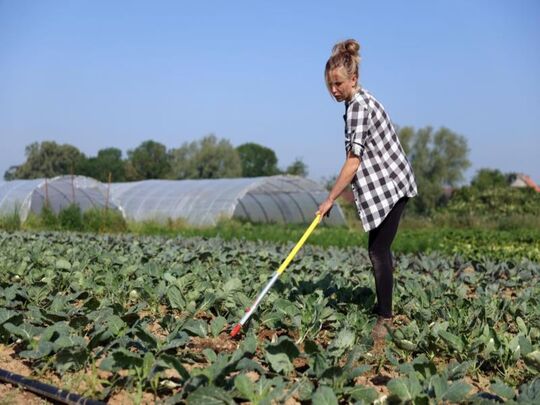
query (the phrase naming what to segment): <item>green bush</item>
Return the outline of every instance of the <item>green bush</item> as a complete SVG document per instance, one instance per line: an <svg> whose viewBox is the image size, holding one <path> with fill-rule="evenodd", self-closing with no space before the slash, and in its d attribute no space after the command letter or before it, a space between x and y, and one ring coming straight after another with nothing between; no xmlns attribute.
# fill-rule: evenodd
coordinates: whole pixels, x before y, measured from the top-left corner
<svg viewBox="0 0 540 405"><path fill-rule="evenodd" d="M53 230L58 228L59 224L59 218L50 207L46 204L42 209L39 216L40 228L48 229Z"/></svg>
<svg viewBox="0 0 540 405"><path fill-rule="evenodd" d="M500 187L484 190L480 190L470 187L463 187L457 190L450 200L444 211L460 216L467 215L472 217L526 215L537 215L540 211L540 193L530 188Z"/></svg>
<svg viewBox="0 0 540 405"><path fill-rule="evenodd" d="M127 231L127 224L121 213L115 210L107 210L95 208L83 212L82 221L85 231L96 232L94 233L107 232L113 232L115 233Z"/></svg>
<svg viewBox="0 0 540 405"><path fill-rule="evenodd" d="M21 229L37 231L42 230L60 230L58 217L48 205L44 206L39 214L33 213L35 212L30 212L25 220L21 225Z"/></svg>
<svg viewBox="0 0 540 405"><path fill-rule="evenodd" d="M19 212L18 208L17 210L16 208L12 214L11 214L0 217L0 229L12 232L21 229L21 222Z"/></svg>
<svg viewBox="0 0 540 405"><path fill-rule="evenodd" d="M42 224L42 217L31 212L26 219L21 225L21 229L26 230L42 230L46 229Z"/></svg>
<svg viewBox="0 0 540 405"><path fill-rule="evenodd" d="M201 227L195 228L191 226L183 219L177 219L173 220L169 218L165 222L157 219L141 221L130 221L127 225L128 231L135 234L146 235L165 235L174 236L180 234L185 236L190 235L195 235L204 236L204 234L214 227Z"/></svg>
<svg viewBox="0 0 540 405"><path fill-rule="evenodd" d="M107 210L95 208L82 212L78 205L73 204L62 209L57 216L49 207L44 206L39 216L31 212L20 228L30 230L61 230L82 231L98 233L106 232L111 233L118 233L128 231L128 226L121 213L115 210Z"/></svg>
<svg viewBox="0 0 540 405"><path fill-rule="evenodd" d="M58 221L61 229L66 230L78 231L83 230L82 214L81 210L79 206L75 204L71 204L61 210L58 215Z"/></svg>

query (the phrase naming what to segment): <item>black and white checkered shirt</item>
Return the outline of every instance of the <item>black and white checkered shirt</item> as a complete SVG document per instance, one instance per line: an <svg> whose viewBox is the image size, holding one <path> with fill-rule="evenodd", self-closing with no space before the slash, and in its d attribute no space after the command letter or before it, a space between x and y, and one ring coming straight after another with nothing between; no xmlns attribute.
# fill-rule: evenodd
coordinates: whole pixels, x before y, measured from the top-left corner
<svg viewBox="0 0 540 405"><path fill-rule="evenodd" d="M417 194L417 188L412 168L401 145L388 115L381 104L366 89L360 89L353 97L351 101L345 104L346 111L344 116L345 124L345 146L347 154L351 152L360 158L360 165L351 184L359 216L365 231L369 231L379 226L398 200L404 196L413 197Z"/></svg>

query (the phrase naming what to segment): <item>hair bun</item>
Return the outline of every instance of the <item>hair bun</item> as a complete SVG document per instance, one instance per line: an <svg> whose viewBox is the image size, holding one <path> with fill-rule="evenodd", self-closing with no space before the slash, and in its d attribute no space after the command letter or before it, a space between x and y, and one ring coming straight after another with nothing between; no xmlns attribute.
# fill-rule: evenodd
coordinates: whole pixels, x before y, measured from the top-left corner
<svg viewBox="0 0 540 405"><path fill-rule="evenodd" d="M336 54L346 53L352 56L352 57L356 57L359 56L360 45L359 44L356 40L352 39L349 39L338 43L333 47L332 51L332 55L338 55Z"/></svg>
<svg viewBox="0 0 540 405"><path fill-rule="evenodd" d="M325 79L327 87L330 92L329 72L333 69L340 68L344 68L346 73L347 77L351 79L355 77L359 80L359 71L360 57L359 53L360 47L359 43L353 39L349 39L338 43L332 48L332 54L328 60L325 67Z"/></svg>

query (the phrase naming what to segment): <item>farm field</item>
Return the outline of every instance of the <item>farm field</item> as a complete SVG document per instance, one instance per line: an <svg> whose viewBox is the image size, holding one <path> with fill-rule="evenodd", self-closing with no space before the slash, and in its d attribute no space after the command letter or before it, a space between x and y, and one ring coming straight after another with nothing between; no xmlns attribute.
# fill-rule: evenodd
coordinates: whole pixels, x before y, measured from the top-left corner
<svg viewBox="0 0 540 405"><path fill-rule="evenodd" d="M152 236L102 235L50 232L0 232L0 367L18 372L94 399L117 403L309 403L320 404L389 402L439 403L480 402L540 403L540 285L540 262L504 252L457 251L396 254L395 291L394 295L395 327L384 348L374 348L369 334L376 319L371 314L375 290L366 249L361 248L305 246L271 290L238 338L230 339L229 333L295 243L285 243L194 237L169 238Z"/></svg>
<svg viewBox="0 0 540 405"><path fill-rule="evenodd" d="M540 263L540 229L516 228L509 230L502 230L475 228L470 229L446 227L416 228L401 226L392 245L392 251L402 253L439 252L451 255L458 254L477 260L512 260L525 258ZM305 230L304 226L295 225L287 226L272 224L254 224L227 221L210 228L181 227L169 229L165 226L150 223L144 224L132 224L131 229L136 234L149 236L188 237L217 237L227 240L241 239L253 241L265 241L279 243L286 243L299 240ZM318 246L347 248L361 246L367 246L368 236L363 230L343 227L319 227L314 230L307 243Z"/></svg>
<svg viewBox="0 0 540 405"><path fill-rule="evenodd" d="M540 223L536 216L514 217L500 217L496 223L477 217L472 226L460 224L457 216L446 223L442 221L433 221L415 217L405 218L392 245L393 251L398 253L439 252L450 255L459 254L475 260L519 260L525 258L540 263ZM38 216L32 216L25 222L21 224L18 214L0 216L0 231L14 232L18 231L37 232L63 231L108 234L127 234L173 238L179 237L184 238L199 237L212 238L216 237L227 241L232 240L264 241L282 244L297 241L305 231L305 226L297 224L256 224L235 220L223 220L210 227L196 227L188 225L183 221L169 221L165 223L155 221L127 222L120 216L98 210L91 210L82 214L78 207L71 206L56 214L45 212ZM367 237L356 218L351 218L349 227L318 226L306 243L322 247L336 247L345 248L361 246L367 246ZM474 222L470 217L464 222Z"/></svg>

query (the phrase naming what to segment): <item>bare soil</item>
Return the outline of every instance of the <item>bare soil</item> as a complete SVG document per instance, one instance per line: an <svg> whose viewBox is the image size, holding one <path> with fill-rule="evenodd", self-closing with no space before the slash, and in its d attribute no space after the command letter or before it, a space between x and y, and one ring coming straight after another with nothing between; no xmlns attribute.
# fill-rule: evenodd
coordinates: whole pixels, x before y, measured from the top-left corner
<svg viewBox="0 0 540 405"><path fill-rule="evenodd" d="M228 333L223 332L216 337L192 337L187 345L187 349L196 352L200 352L205 349L209 348L213 350L218 353L221 352L226 352L230 353L235 351L238 347L241 342L230 337Z"/></svg>
<svg viewBox="0 0 540 405"><path fill-rule="evenodd" d="M4 383L0 383L0 405L33 405L52 404L50 402L37 395L31 393L11 384ZM15 352L12 347L7 346L0 344L0 368L26 377L30 377L32 373L30 368L22 361L12 356Z"/></svg>

